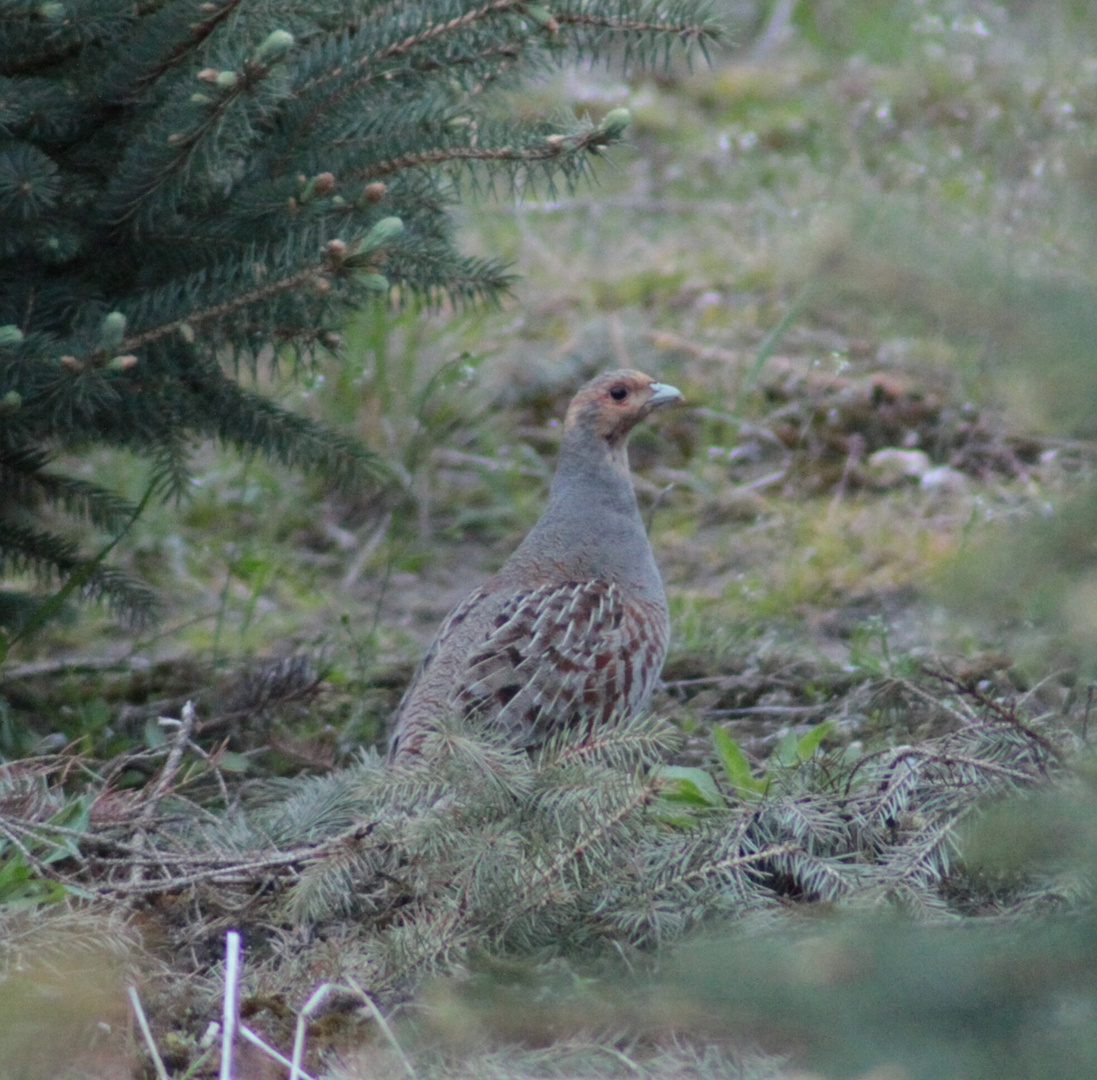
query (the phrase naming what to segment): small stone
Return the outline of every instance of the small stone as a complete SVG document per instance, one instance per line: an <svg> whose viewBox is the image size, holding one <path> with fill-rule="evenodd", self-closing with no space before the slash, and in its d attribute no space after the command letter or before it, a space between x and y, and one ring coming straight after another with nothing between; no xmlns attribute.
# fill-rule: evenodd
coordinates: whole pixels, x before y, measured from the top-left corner
<svg viewBox="0 0 1097 1080"><path fill-rule="evenodd" d="M968 484L968 478L961 472L948 466L940 466L931 469L923 474L920 479L920 485L923 490L931 492L943 492L959 494L967 490Z"/></svg>
<svg viewBox="0 0 1097 1080"><path fill-rule="evenodd" d="M932 466L928 455L923 451L891 447L878 450L867 459L866 466L869 478L876 487L890 488L912 480L918 480L931 470Z"/></svg>

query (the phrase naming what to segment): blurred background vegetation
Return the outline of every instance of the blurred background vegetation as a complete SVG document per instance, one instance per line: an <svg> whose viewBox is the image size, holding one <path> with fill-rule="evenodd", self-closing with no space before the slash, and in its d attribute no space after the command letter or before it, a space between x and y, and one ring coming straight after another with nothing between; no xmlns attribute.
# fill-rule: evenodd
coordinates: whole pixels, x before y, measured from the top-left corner
<svg viewBox="0 0 1097 1080"><path fill-rule="evenodd" d="M179 506L150 506L115 557L156 588L168 615L154 630L134 636L103 615L71 614L8 661L8 709L52 745L96 724L64 721L49 699L68 683L72 708L113 713L157 688L186 694L253 659L322 654L331 687L350 688L338 726L339 753L372 737L425 640L470 578L495 566L535 518L552 464L552 420L575 385L593 371L628 362L682 384L693 407L637 439L634 454L677 618L674 665L709 664L790 635L834 660L879 629L907 649L949 644L1003 648L1037 680L1049 647L1067 663L1085 657L1092 634L1088 499L1051 513L1089 474L1093 261L1089 248L1097 78L1086 56L1093 21L1085 4L726 4L733 45L713 66L621 78L618 69L564 72L509 102L518 117L568 112L597 119L625 103L634 117L628 145L575 195L468 193L459 210L462 243L476 255L510 260L521 277L504 311L363 313L346 328L346 351L298 380L260 371L256 382L281 403L357 436L395 471L389 488L353 500L269 464L203 448L190 494ZM142 475L124 455L105 453L62 463L139 500ZM943 594L961 596L949 625L927 588L949 564ZM977 543L981 555L956 571L951 556ZM31 685L39 665L50 665L51 693ZM1038 518L1024 529L993 527Z"/></svg>
<svg viewBox="0 0 1097 1080"><path fill-rule="evenodd" d="M120 790L146 783L162 738L154 721L197 701L201 735L238 777L328 772L376 741L437 622L474 579L496 567L537 517L552 468L555 419L578 382L604 367L633 365L681 388L690 404L634 438L633 462L674 616L673 645L655 708L685 735L676 763L713 774L731 805L754 805L711 730L727 732L757 780L798 765L795 743L828 719L824 766L803 783L838 792L860 760L963 730L989 716L1030 729L1056 749L1045 794L1004 803L950 835L956 871L939 908L911 921L798 897L677 951L591 970L534 955L505 970L492 960L432 989L430 1017L406 1028L418 1076L667 1075L878 1077L1090 1077L1097 1062L1092 890L1097 861L1089 724L1097 633L1097 496L1093 479L1097 376L1097 11L1081 0L997 3L968 0L721 0L733 44L711 64L624 77L618 67L562 71L507 102L517 116L633 114L627 143L575 194L468 192L458 211L463 246L475 255L510 260L521 278L500 311L364 311L345 328L346 350L297 381L260 370L256 384L283 404L361 438L394 472L390 486L357 501L313 479L203 447L190 494L179 506L150 505L113 556L159 590L167 615L159 627L135 635L94 610L73 611L12 654L0 674L0 755L12 759L76 747L98 760L130 755L110 783ZM126 457L105 452L64 464L139 500L143 486ZM398 1074L404 1066L374 1044L341 1059L347 1076ZM48 906L52 885L14 874L0 900ZM905 810L889 825L898 833L926 826Z"/></svg>

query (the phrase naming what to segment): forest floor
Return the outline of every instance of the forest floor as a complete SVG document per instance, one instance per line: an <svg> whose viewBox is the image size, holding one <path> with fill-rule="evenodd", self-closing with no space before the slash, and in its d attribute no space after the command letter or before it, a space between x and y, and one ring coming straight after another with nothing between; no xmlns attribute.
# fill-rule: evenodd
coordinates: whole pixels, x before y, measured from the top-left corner
<svg viewBox="0 0 1097 1080"><path fill-rule="evenodd" d="M674 764L713 775L722 798L753 806L713 728L729 734L757 780L815 755L810 733L827 723L820 752L843 764L929 745L997 717L1032 753L1015 779L1023 786L1085 744L1092 694L1086 674L1097 631L1097 595L1074 540L1049 526L1062 499L1087 489L1096 459L1084 322L1071 298L1093 299L1092 209L1097 72L1069 5L1050 5L1039 21L993 4L821 4L819 17L752 27L745 4L738 48L707 67L625 77L614 71L563 72L507 105L531 116L631 109L630 144L593 168L597 182L575 191L468 192L457 216L466 249L512 261L519 278L501 311L365 312L347 328L345 352L297 373L263 371L255 380L270 394L358 436L391 465L388 488L353 493L201 446L193 494L182 506L150 507L116 557L159 589L168 612L161 626L135 633L85 610L41 636L1 672L0 754L10 760L50 752L123 794L151 781L167 750L158 722L196 704L194 736L228 787L342 770L375 744L434 630L454 602L502 563L543 507L562 410L578 385L602 369L633 366L681 388L687 405L659 413L631 442L632 468L671 605L674 639L652 711L679 732ZM451 1075L794 1075L781 1059L734 1050L710 1022L651 1009L641 1027L702 1031L720 1053L594 1039L608 1054L598 1073L574 1016L558 1016L518 1039L542 1057L480 1050ZM198 940L183 891L143 909L138 921L159 967L157 1038L179 1076L211 1068L197 1048L212 983L184 1004L161 987L182 950L172 933L187 925L187 974L218 980L224 911ZM1000 915L1027 905L965 882L942 901L951 914ZM301 965L282 984L268 960L251 1006L274 1013L310 980ZM446 1039L471 1021L513 1035L446 990L433 1003ZM95 456L83 467L132 495L143 487L133 461ZM884 1059L822 1054L819 1076L868 1075ZM748 1023L753 1046L797 1054L798 1036ZM403 1066L376 1049L348 1075L397 1075ZM624 1005L599 1015L603 1031L636 1019ZM796 1005L817 1050L820 1036L806 996ZM938 1075L908 1063L875 1076ZM750 954L776 981L779 955ZM0 913L5 903L5 849L0 845ZM424 1058L408 1068L450 1076ZM905 963L925 945L911 938Z"/></svg>

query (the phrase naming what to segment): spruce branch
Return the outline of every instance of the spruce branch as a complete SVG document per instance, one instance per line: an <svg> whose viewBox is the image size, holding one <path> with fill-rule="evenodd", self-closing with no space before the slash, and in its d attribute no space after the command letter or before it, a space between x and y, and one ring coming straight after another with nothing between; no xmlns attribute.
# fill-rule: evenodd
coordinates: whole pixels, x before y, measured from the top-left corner
<svg viewBox="0 0 1097 1080"><path fill-rule="evenodd" d="M362 302L492 302L507 290L511 278L497 261L466 258L455 248L450 210L460 196L453 175L478 183L526 176L574 183L589 169L589 159L621 136L622 119L577 133L493 121L494 103L482 91L571 56L596 58L619 41L642 62L660 43L675 47L705 40L707 23L694 0L676 0L654 7L625 0L563 0L550 11L519 0L434 0L424 5L342 3L320 7L275 1L260 10L236 0L164 0L135 6L122 0L76 0L76 5L0 0L0 114L0 320L0 451L24 456L25 468L0 461L0 485L18 502L0 542L13 544L7 560L54 576L72 568L33 519L52 506L106 526L125 509L107 493L51 476L48 454L100 444L128 449L151 460L157 494L178 497L187 489L192 439L209 436L286 463L334 470L340 477L381 475L378 462L322 428L296 422L253 395L226 391L220 363L290 355L308 363ZM367 250L364 240L385 219L403 221L403 236ZM86 587L119 597L123 579L104 569ZM35 557L11 524L29 522L41 549Z"/></svg>
<svg viewBox="0 0 1097 1080"><path fill-rule="evenodd" d="M228 300L188 312L184 316L148 329L126 338L121 345L124 350L134 352L195 325L204 327L221 321L232 315L280 295L311 285L332 272L327 260L323 259L278 279L250 289ZM150 297L147 302L149 307L156 306L156 297Z"/></svg>
<svg viewBox="0 0 1097 1080"><path fill-rule="evenodd" d="M313 104L295 124L293 134L287 139L280 155L271 165L272 172L277 175L283 171L288 157L316 127L321 118L329 116L337 105L349 99L353 101L374 84L385 81L395 73L385 70L367 70L356 78L347 78L347 69L342 67L332 68L330 64L324 67L323 73L303 85L297 93L303 100L310 91L326 85L329 81L338 80L338 85ZM457 56L415 58L412 69L420 76L443 71L450 77L467 72L474 78L498 80L503 71L522 56L522 46L510 41L500 44L491 42L475 49L464 50ZM356 63L349 70L357 70L360 65Z"/></svg>
<svg viewBox="0 0 1097 1080"><path fill-rule="evenodd" d="M132 98L139 99L140 94L194 54L220 26L236 12L244 0L222 0L222 3L205 3L201 9L205 17L194 21L192 13L188 12L184 38L171 43L166 51L132 80ZM168 17L178 17L176 13L169 11Z"/></svg>
<svg viewBox="0 0 1097 1080"><path fill-rule="evenodd" d="M984 691L973 678L961 678L945 670L929 667L924 673L957 691L960 695L981 707L984 711L1004 724L1015 728L1020 732L1036 741L1042 749L1061 764L1063 759L1061 751L1045 736L1034 730L1030 724L1023 721L1018 715L1015 703L1004 703L995 699Z"/></svg>
<svg viewBox="0 0 1097 1080"><path fill-rule="evenodd" d="M79 591L91 599L106 601L113 611L130 619L137 625L143 625L156 617L159 605L154 593L146 586L117 570L101 564L101 560L114 546L114 542L96 558L81 559L75 544L46 531L0 519L0 568L8 572L29 572L41 581L49 581L60 577L63 581L61 589L45 601L47 615L53 614L73 592ZM40 625L42 620L33 613L30 621L8 639L6 649Z"/></svg>
<svg viewBox="0 0 1097 1080"><path fill-rule="evenodd" d="M214 81L215 97L200 95L204 100L196 103L193 94L185 98L178 94L129 150L106 193L104 215L115 228L142 214L142 224L150 224L158 213L174 210L188 171L192 170L200 151L209 156L216 154L218 141L237 153L243 153L258 137L256 125L262 122L266 107L256 91L274 72L275 66L250 59L240 70L220 72ZM226 122L246 105L253 116L237 117L237 125L231 126ZM159 193L166 194L158 203L151 200ZM174 181L175 189L164 190Z"/></svg>
<svg viewBox="0 0 1097 1080"><path fill-rule="evenodd" d="M260 394L243 389L234 381L224 378L218 383L204 385L201 395L211 416L210 433L243 452L256 445L263 447L268 456L291 468L323 471L339 483L345 484L385 478L387 472L381 460L357 441L334 432L303 415L282 410Z"/></svg>
<svg viewBox="0 0 1097 1080"><path fill-rule="evenodd" d="M368 181L378 179L407 169L436 167L454 162L482 162L516 164L520 165L537 162L558 161L567 154L576 155L585 152L597 152L617 140L603 129L596 128L586 133L570 136L547 136L542 144L519 148L510 146L490 147L453 146L432 148L373 163L354 174L354 179Z"/></svg>
<svg viewBox="0 0 1097 1080"><path fill-rule="evenodd" d="M418 47L492 17L512 13L528 6L527 0L491 0L487 4L462 13L444 22L433 22L430 11L425 8L415 14L420 23L420 28L404 37L358 57L343 70L331 71L321 74L299 87L299 94L306 94L329 81L342 77L345 71L355 71L367 68L381 67L383 61L405 56ZM356 89L365 85L375 77L371 72L366 79L355 84ZM329 105L334 98L329 97L318 107L317 111ZM394 28L398 33L399 23Z"/></svg>
<svg viewBox="0 0 1097 1080"><path fill-rule="evenodd" d="M0 448L0 491L8 501L29 509L43 502L61 507L66 513L79 515L100 528L111 529L118 526L133 513L134 505L116 493L85 481L46 471L50 458L45 452L35 447L20 446L10 449Z"/></svg>
<svg viewBox="0 0 1097 1080"><path fill-rule="evenodd" d="M608 841L629 818L651 805L655 797L654 787L650 784L630 784L625 790L625 795L609 813L597 812L594 804L584 808L589 811L589 823L583 826L575 837L561 846L551 859L536 868L533 874L524 881L520 890L505 912L501 912L492 928L500 932L552 899L555 886L571 877L572 868L582 863L591 852Z"/></svg>
<svg viewBox="0 0 1097 1080"><path fill-rule="evenodd" d="M586 11L572 11L562 10L554 13L553 19L562 26L576 26L601 30L610 30L618 34L670 36L684 40L703 40L716 37L718 30L714 24L692 20L676 20L672 17L648 18L641 16L626 16L602 15Z"/></svg>

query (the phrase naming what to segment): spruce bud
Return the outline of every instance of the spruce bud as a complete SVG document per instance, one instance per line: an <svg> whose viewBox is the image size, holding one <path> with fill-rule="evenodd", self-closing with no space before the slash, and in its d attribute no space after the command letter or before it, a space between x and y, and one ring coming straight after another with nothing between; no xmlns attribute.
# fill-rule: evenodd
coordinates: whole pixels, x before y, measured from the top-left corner
<svg viewBox="0 0 1097 1080"><path fill-rule="evenodd" d="M560 134L555 134L546 137L545 142L553 151L560 151L565 145L567 140L567 136Z"/></svg>
<svg viewBox="0 0 1097 1080"><path fill-rule="evenodd" d="M285 55L295 44L295 40L292 34L284 30L276 30L271 32L259 46L253 55L253 62L257 64L268 65L275 62Z"/></svg>
<svg viewBox="0 0 1097 1080"><path fill-rule="evenodd" d="M0 327L0 348L13 348L22 343L24 336L21 330L14 324L7 324Z"/></svg>
<svg viewBox="0 0 1097 1080"><path fill-rule="evenodd" d="M189 99L191 103L199 105L209 104L213 100L206 95L201 93L193 93Z"/></svg>
<svg viewBox="0 0 1097 1080"><path fill-rule="evenodd" d="M341 209L346 207L347 203L344 197L340 195L334 195L330 203L333 207Z"/></svg>
<svg viewBox="0 0 1097 1080"><path fill-rule="evenodd" d="M326 278L322 277L317 277L314 282L314 287L317 293L323 295L330 291L331 285L330 281Z"/></svg>
<svg viewBox="0 0 1097 1080"><path fill-rule="evenodd" d="M218 77L220 73L219 69L208 67L203 69L198 73L197 78L201 81L209 83L216 83Z"/></svg>
<svg viewBox="0 0 1097 1080"><path fill-rule="evenodd" d="M390 286L387 277L379 273L372 272L359 275L358 279L359 283L369 291L380 292L387 292Z"/></svg>
<svg viewBox="0 0 1097 1080"><path fill-rule="evenodd" d="M193 344L196 337L193 327L187 323L183 323L178 326L178 331L180 335L187 344Z"/></svg>
<svg viewBox="0 0 1097 1080"><path fill-rule="evenodd" d="M66 10L63 4L55 2L45 2L40 4L36 10L36 14L41 18L53 22L60 21L66 17Z"/></svg>
<svg viewBox="0 0 1097 1080"><path fill-rule="evenodd" d="M603 118L598 130L609 139L616 139L621 137L631 120L631 114L627 108L616 108L607 113Z"/></svg>
<svg viewBox="0 0 1097 1080"><path fill-rule="evenodd" d="M78 372L82 371L84 366L75 356L69 355L64 355L59 358L59 362L68 369L74 372Z"/></svg>
<svg viewBox="0 0 1097 1080"><path fill-rule="evenodd" d="M554 34L559 31L559 24L550 11L540 5L528 4L523 7L524 14L540 27Z"/></svg>
<svg viewBox="0 0 1097 1080"><path fill-rule="evenodd" d="M373 204L379 202L387 193L387 186L381 182L373 182L366 185L363 190L359 199L359 205Z"/></svg>
<svg viewBox="0 0 1097 1080"><path fill-rule="evenodd" d="M362 250L371 251L384 245L400 236L404 229L403 221L398 217L390 216L381 219L375 223L362 242Z"/></svg>
<svg viewBox="0 0 1097 1080"><path fill-rule="evenodd" d="M107 366L110 371L124 371L129 369L136 365L139 359L134 355L120 355L112 358Z"/></svg>
<svg viewBox="0 0 1097 1080"><path fill-rule="evenodd" d="M217 86L228 89L235 87L238 81L238 76L236 72L228 70L223 70L218 73L214 81Z"/></svg>
<svg viewBox="0 0 1097 1080"><path fill-rule="evenodd" d="M184 141L187 136L183 133L176 132L168 136L167 143L170 146L174 146L178 145Z"/></svg>
<svg viewBox="0 0 1097 1080"><path fill-rule="evenodd" d="M101 324L99 334L99 347L106 351L114 350L120 345L124 337L127 321L125 315L118 311L114 311L105 316Z"/></svg>
<svg viewBox="0 0 1097 1080"><path fill-rule="evenodd" d="M342 240L337 238L329 241L326 246L325 250L328 257L331 262L336 265L342 262L347 253L347 244Z"/></svg>
<svg viewBox="0 0 1097 1080"><path fill-rule="evenodd" d="M299 196L299 202L303 205L308 204L314 198L318 196L322 197L330 193L335 188L335 179L333 173L325 172L317 175L306 182Z"/></svg>
<svg viewBox="0 0 1097 1080"><path fill-rule="evenodd" d="M0 402L5 411L15 411L22 405L22 397L17 391L11 390L4 394Z"/></svg>

